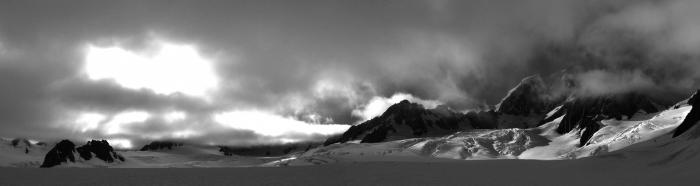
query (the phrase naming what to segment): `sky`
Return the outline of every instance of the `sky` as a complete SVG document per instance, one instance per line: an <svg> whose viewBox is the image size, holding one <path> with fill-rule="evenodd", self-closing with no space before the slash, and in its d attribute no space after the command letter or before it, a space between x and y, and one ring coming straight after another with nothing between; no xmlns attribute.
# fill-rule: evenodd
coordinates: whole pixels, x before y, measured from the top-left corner
<svg viewBox="0 0 700 186"><path fill-rule="evenodd" d="M700 2L692 0L409 0L239 1L192 1L170 0L136 1L36 1L0 0L0 136L45 139L108 139L126 148L152 140L177 139L206 144L229 145L247 145L322 140L329 135L341 133L350 126L379 115L390 105L406 99L432 107L443 103L457 110L467 110L495 104L524 77L535 74L546 76L567 71L580 83L580 93L590 95L639 90L655 93L669 100L679 99L698 87L700 76L700 11Z"/></svg>

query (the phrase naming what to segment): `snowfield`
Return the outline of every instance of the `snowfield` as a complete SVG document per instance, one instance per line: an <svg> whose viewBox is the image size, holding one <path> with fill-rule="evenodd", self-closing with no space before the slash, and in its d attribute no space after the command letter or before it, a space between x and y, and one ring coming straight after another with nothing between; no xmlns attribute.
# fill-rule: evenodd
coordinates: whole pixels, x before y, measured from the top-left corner
<svg viewBox="0 0 700 186"><path fill-rule="evenodd" d="M639 185L696 185L700 178L696 176L700 159L696 154L689 156L679 156L669 159L677 150L684 149L691 153L698 153L696 146L700 141L692 140L683 145L662 147L661 152L656 149L650 157L646 147L656 148L665 143L648 144L636 150L591 158L575 160L544 161L534 160L500 160L464 161L445 159L429 161L396 161L348 162L315 166L225 168L152 169L28 169L0 168L0 185L177 185L523 185Z"/></svg>
<svg viewBox="0 0 700 186"><path fill-rule="evenodd" d="M0 167L39 167L43 161L44 157L51 147L44 145L40 145L20 143L13 145L12 142L15 139L2 138L0 141Z"/></svg>

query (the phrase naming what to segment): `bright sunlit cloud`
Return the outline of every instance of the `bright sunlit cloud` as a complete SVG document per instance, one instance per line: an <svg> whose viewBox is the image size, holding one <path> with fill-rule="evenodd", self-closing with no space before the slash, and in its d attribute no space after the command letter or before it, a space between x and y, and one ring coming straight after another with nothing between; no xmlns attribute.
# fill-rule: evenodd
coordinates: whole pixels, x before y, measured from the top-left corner
<svg viewBox="0 0 700 186"><path fill-rule="evenodd" d="M404 100L407 100L411 102L420 104L424 106L425 108L430 109L434 108L442 104L442 102L433 100L424 100L413 96L409 94L401 93L397 93L388 98L376 96L371 99L364 107L353 110L352 114L361 118L363 118L362 121L365 121L381 115L383 113L391 106Z"/></svg>
<svg viewBox="0 0 700 186"><path fill-rule="evenodd" d="M81 132L85 132L90 130L94 130L98 128L100 123L106 119L106 116L98 113L83 113L78 116L78 117L75 122L78 126L79 127Z"/></svg>
<svg viewBox="0 0 700 186"><path fill-rule="evenodd" d="M249 130L253 131L256 133L269 136L281 136L286 134L295 133L308 134L306 135L314 134L329 135L345 132L349 127L348 125L316 124L312 124L297 120L292 118L288 118L273 114L261 111L232 111L215 115L213 120L224 126L236 129Z"/></svg>
<svg viewBox="0 0 700 186"><path fill-rule="evenodd" d="M116 115L112 118L109 122L105 123L105 134L109 135L125 133L123 126L126 125L136 123L141 123L145 121L151 117L150 113L143 111L126 111L128 112L123 112Z"/></svg>
<svg viewBox="0 0 700 186"><path fill-rule="evenodd" d="M131 141L127 139L107 139L107 141L110 145L111 146L118 149L129 149L133 148L133 145Z"/></svg>
<svg viewBox="0 0 700 186"><path fill-rule="evenodd" d="M120 85L126 88L133 89L149 89L158 94L170 95L177 92L192 96L205 96L207 92L217 88L218 80L213 70L212 63L200 55L194 46L186 45L179 45L162 42L156 42L154 52L145 52L133 51L115 46L108 47L88 46L85 61L85 70L89 79L94 80L113 80Z"/></svg>
<svg viewBox="0 0 700 186"><path fill-rule="evenodd" d="M162 116L165 121L169 123L170 123L183 120L186 119L187 116L186 113L179 111L175 111L167 113Z"/></svg>

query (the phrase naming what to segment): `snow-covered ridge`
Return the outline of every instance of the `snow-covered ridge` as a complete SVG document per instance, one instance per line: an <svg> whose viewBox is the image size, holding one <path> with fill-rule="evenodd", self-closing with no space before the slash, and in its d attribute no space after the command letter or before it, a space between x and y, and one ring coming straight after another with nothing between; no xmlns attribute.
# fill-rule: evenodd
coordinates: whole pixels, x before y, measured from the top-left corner
<svg viewBox="0 0 700 186"><path fill-rule="evenodd" d="M563 133L559 132L562 123L569 113L564 109L575 110L570 108L556 107L547 115L553 118L539 127L528 129L514 129L470 130L440 137L424 137L367 144L359 143L347 143L335 144L311 150L298 156L280 161L275 165L308 165L341 162L370 161L390 161L394 159L404 161L423 161L427 158L442 158L467 160L480 159L530 159L551 160L574 159L595 156L612 153L633 145L670 135L686 118L692 110L693 105L681 104L659 112L647 113L656 108L643 97L633 96L621 96L623 101L607 98L600 98L585 103L594 105L586 108L595 108L588 112L596 114L598 118L592 121L599 127L594 130L585 125L573 125L571 129ZM582 140L583 135L589 131L590 135L589 139ZM585 141L585 145L581 146L581 141Z"/></svg>

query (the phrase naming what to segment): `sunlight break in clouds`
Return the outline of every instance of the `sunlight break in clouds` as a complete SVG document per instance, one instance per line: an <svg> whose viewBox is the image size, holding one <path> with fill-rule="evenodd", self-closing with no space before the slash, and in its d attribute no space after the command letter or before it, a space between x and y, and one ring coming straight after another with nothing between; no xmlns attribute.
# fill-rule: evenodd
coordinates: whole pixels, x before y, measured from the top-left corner
<svg viewBox="0 0 700 186"><path fill-rule="evenodd" d="M98 113L83 113L78 116L78 117L75 122L80 129L81 132L85 132L90 130L94 130L98 128L100 123L106 119L106 116L103 115Z"/></svg>
<svg viewBox="0 0 700 186"><path fill-rule="evenodd" d="M214 72L211 62L204 58L199 54L194 46L186 45L179 45L162 42L155 42L156 49L153 53L145 52L133 51L116 46L104 47L89 45L87 50L87 54L85 60L85 69L89 79L94 80L113 80L120 85L126 88L133 89L149 89L158 94L170 95L177 92L192 96L204 97L208 91L217 88L218 80Z"/></svg>
<svg viewBox="0 0 700 186"><path fill-rule="evenodd" d="M109 122L105 123L105 132L107 135L118 134L126 133L128 131L124 131L123 125L138 123L142 123L151 117L150 113L143 111L126 111L128 112L123 112L116 115L112 118Z"/></svg>
<svg viewBox="0 0 700 186"><path fill-rule="evenodd" d="M328 135L336 134L344 132L349 128L349 125L319 124L312 124L297 120L292 118L288 118L273 114L261 111L247 111L233 111L217 114L213 117L215 121L224 126L236 129L246 130L250 130L256 133L268 136L282 136L288 134L302 134L311 135L313 134Z"/></svg>
<svg viewBox="0 0 700 186"><path fill-rule="evenodd" d="M115 148L120 149L129 149L133 148L133 144L132 144L131 140L125 139L107 139L107 142L112 146Z"/></svg>
<svg viewBox="0 0 700 186"><path fill-rule="evenodd" d="M175 122L176 121L180 121L186 119L187 116L186 113L179 111L175 111L167 113L162 116L165 121L169 123Z"/></svg>

